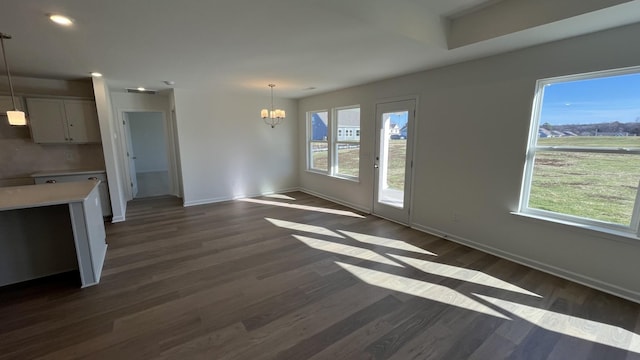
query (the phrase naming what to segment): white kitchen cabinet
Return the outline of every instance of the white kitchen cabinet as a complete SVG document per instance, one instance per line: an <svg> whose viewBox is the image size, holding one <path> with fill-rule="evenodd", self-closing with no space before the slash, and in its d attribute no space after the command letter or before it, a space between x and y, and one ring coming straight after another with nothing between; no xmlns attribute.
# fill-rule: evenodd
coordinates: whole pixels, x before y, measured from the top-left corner
<svg viewBox="0 0 640 360"><path fill-rule="evenodd" d="M36 173L31 175L36 184L73 182L77 181L94 180L99 180L100 182L98 188L103 217L107 217L112 215L111 204L109 194L107 179L106 175L104 171L61 171L59 172L50 172Z"/></svg>
<svg viewBox="0 0 640 360"><path fill-rule="evenodd" d="M69 143L74 143L78 144L87 143L97 143L101 142L99 126L95 102L90 100L61 99L53 98L26 98L28 117L33 140L36 143L50 144Z"/></svg>

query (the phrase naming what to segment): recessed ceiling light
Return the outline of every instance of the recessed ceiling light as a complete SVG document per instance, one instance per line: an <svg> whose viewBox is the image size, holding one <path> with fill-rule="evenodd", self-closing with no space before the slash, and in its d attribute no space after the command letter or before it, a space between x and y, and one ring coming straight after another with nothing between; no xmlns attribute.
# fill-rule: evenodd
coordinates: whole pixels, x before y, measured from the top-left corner
<svg viewBox="0 0 640 360"><path fill-rule="evenodd" d="M73 25L73 21L69 18L63 15L57 14L50 14L49 17L50 20L60 25L67 26Z"/></svg>
<svg viewBox="0 0 640 360"><path fill-rule="evenodd" d="M101 77L104 76L100 73L98 72L93 72L92 71L91 76L96 77Z"/></svg>

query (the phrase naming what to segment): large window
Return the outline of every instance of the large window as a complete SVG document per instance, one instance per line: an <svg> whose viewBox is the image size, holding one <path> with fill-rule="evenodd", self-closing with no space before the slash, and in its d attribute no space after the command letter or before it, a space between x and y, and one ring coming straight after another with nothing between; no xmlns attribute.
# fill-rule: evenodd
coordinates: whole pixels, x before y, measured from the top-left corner
<svg viewBox="0 0 640 360"><path fill-rule="evenodd" d="M596 227L622 231L638 235L639 227L640 198L637 193L640 182L640 68L627 69L539 80L537 85L520 209L524 213Z"/></svg>
<svg viewBox="0 0 640 360"><path fill-rule="evenodd" d="M307 113L308 140L308 170L325 173L329 175L348 179L357 180L359 176L360 156L360 108L356 106L336 108L331 111L324 110L320 111L312 111Z"/></svg>

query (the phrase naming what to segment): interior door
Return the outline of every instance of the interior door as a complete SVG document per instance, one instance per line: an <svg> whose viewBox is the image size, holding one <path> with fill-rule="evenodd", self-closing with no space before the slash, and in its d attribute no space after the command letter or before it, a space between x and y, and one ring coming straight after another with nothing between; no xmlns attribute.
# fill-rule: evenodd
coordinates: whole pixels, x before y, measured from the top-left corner
<svg viewBox="0 0 640 360"><path fill-rule="evenodd" d="M374 214L404 224L410 224L410 208L413 153L413 136L412 131L414 127L416 100L409 100L381 103L376 104L376 121L378 133L376 138L374 203L373 208Z"/></svg>
<svg viewBox="0 0 640 360"><path fill-rule="evenodd" d="M136 158L133 152L133 148L131 139L131 135L130 122L127 113L123 113L124 124L126 144L127 146L126 153L128 161L129 177L130 178L131 194L132 198L136 198L138 191L135 160Z"/></svg>

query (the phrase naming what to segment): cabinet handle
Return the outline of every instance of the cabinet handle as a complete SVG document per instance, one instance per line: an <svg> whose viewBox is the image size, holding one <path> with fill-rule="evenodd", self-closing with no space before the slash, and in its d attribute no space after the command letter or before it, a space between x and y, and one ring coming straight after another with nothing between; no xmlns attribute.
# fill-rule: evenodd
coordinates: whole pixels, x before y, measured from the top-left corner
<svg viewBox="0 0 640 360"><path fill-rule="evenodd" d="M50 179L51 180L47 180L46 183L53 184L57 182L56 180Z"/></svg>
<svg viewBox="0 0 640 360"><path fill-rule="evenodd" d="M98 180L98 178L96 177L89 177L88 180Z"/></svg>

